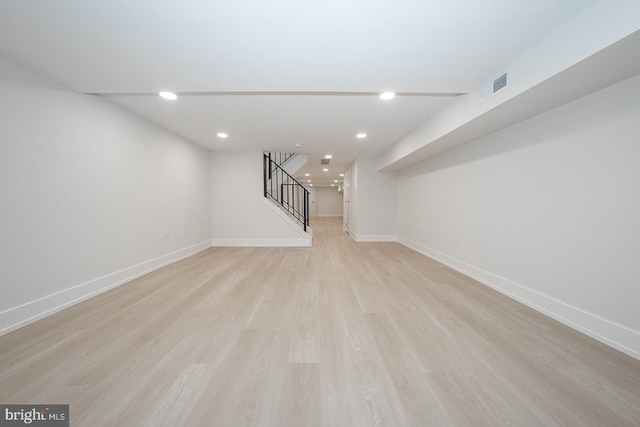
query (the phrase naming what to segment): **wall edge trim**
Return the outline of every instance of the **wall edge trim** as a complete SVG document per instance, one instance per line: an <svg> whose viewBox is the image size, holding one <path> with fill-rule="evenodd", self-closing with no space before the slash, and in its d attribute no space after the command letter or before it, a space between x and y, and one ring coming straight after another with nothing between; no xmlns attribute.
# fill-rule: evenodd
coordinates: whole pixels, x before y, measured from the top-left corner
<svg viewBox="0 0 640 427"><path fill-rule="evenodd" d="M8 333L88 299L98 295L165 266L195 254L210 247L210 241L208 240L160 256L126 268L105 275L13 307L0 311L0 336Z"/></svg>
<svg viewBox="0 0 640 427"><path fill-rule="evenodd" d="M399 238L395 235L355 235L355 241L358 242L397 242Z"/></svg>
<svg viewBox="0 0 640 427"><path fill-rule="evenodd" d="M211 244L212 247L312 247L312 240L310 237L306 239L303 238L299 239L266 239L246 238L248 239L240 238L218 238L212 239Z"/></svg>
<svg viewBox="0 0 640 427"><path fill-rule="evenodd" d="M484 270L431 248L420 244L399 235L398 242L407 247L447 266L498 292L574 329L636 359L640 360L640 332L554 298L531 289L523 285Z"/></svg>

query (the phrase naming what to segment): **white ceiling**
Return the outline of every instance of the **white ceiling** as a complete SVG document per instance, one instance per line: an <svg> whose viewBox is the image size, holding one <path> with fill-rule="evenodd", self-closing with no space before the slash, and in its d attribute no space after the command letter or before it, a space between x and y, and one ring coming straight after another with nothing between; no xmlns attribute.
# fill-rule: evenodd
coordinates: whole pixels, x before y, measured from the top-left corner
<svg viewBox="0 0 640 427"><path fill-rule="evenodd" d="M392 145L452 98L433 93L465 93L477 90L511 62L596 1L592 0L274 0L270 1L152 0L0 0L0 54L47 76L77 92L99 94L203 146L216 150L242 150L251 149L308 152L311 161L300 173L309 172L316 185L328 184L358 156L376 155ZM161 90L190 93L171 103L152 94ZM385 90L413 93L385 102L371 94ZM319 160L325 153L334 155L328 174L321 171ZM211 92L277 92L269 94L210 94ZM218 140L214 134L223 130L231 135L227 140ZM355 133L363 131L369 135L365 140L355 139ZM344 94L308 92L349 92Z"/></svg>

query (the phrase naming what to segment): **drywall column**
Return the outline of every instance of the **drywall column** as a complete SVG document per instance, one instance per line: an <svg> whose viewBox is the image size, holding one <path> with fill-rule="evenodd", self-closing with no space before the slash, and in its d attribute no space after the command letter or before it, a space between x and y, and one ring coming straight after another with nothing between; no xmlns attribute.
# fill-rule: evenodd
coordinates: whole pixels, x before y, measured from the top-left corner
<svg viewBox="0 0 640 427"><path fill-rule="evenodd" d="M351 213L352 235L356 241L362 242L367 241L396 241L395 229L396 215L396 200L397 194L395 173L377 171L376 158L364 157L357 159L350 169Z"/></svg>

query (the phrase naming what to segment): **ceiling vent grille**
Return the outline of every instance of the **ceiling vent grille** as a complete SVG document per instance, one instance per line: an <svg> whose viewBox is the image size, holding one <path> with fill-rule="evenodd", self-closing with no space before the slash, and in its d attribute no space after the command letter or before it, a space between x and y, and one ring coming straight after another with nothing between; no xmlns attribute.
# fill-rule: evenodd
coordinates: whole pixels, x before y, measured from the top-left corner
<svg viewBox="0 0 640 427"><path fill-rule="evenodd" d="M507 73L505 73L493 81L493 93L495 93L503 88L507 86Z"/></svg>
<svg viewBox="0 0 640 427"><path fill-rule="evenodd" d="M491 97L498 92L508 86L508 73L506 72L501 75L488 84L482 89L481 94L482 99L485 100Z"/></svg>
<svg viewBox="0 0 640 427"><path fill-rule="evenodd" d="M321 159L321 162L320 160L321 165L328 165L330 163L330 159Z"/></svg>

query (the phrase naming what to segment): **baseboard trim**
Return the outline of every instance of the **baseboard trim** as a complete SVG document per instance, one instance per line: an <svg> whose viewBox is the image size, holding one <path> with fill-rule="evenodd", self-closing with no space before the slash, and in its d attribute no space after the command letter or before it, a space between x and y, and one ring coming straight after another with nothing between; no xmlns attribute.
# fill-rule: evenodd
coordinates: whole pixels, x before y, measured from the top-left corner
<svg viewBox="0 0 640 427"><path fill-rule="evenodd" d="M233 238L213 239L211 242L211 246L216 247L312 247L312 239L310 238L290 239L247 239Z"/></svg>
<svg viewBox="0 0 640 427"><path fill-rule="evenodd" d="M398 242L397 236L393 235L353 235L355 242Z"/></svg>
<svg viewBox="0 0 640 427"><path fill-rule="evenodd" d="M0 336L24 326L85 300L128 282L134 279L199 252L210 247L210 241L206 241L175 251L141 263L71 287L63 290L5 310L0 312Z"/></svg>
<svg viewBox="0 0 640 427"><path fill-rule="evenodd" d="M489 272L403 237L399 237L397 241L405 246L439 262L529 307L622 352L640 361L640 332L629 328L531 289L523 285Z"/></svg>

